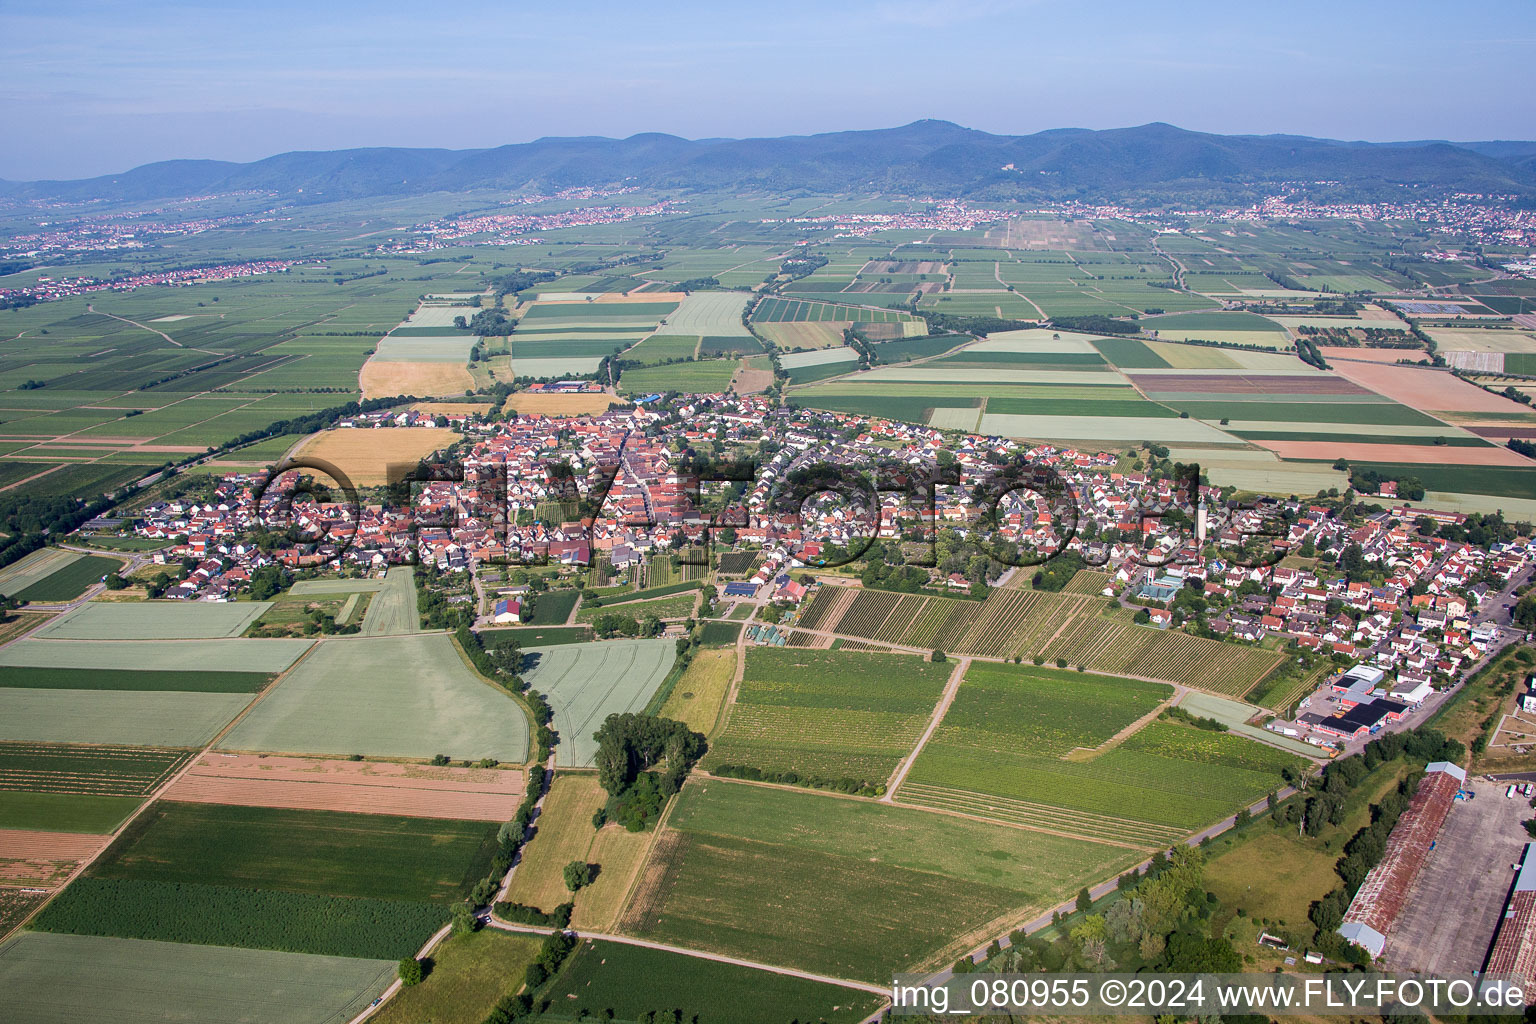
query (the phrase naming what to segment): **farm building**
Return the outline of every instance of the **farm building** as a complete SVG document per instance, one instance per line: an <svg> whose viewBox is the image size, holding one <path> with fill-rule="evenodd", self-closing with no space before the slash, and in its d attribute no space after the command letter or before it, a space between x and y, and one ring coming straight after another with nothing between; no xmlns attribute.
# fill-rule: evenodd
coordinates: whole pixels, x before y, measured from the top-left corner
<svg viewBox="0 0 1536 1024"><path fill-rule="evenodd" d="M1408 709L1407 705L1384 698L1354 704L1341 714L1329 717L1320 717L1313 725L1317 730L1336 736L1347 738L1367 735L1386 721L1399 721Z"/></svg>
<svg viewBox="0 0 1536 1024"><path fill-rule="evenodd" d="M1425 775L1408 807L1402 814L1389 837L1381 860L1368 874L1353 899L1338 930L1340 935L1364 948L1374 957L1380 956L1385 945L1386 935L1404 906L1408 894L1466 778L1465 770L1444 761L1427 764Z"/></svg>
<svg viewBox="0 0 1536 1024"><path fill-rule="evenodd" d="M522 619L522 602L520 598L511 598L496 601L493 610L493 621L498 624L520 623Z"/></svg>
<svg viewBox="0 0 1536 1024"><path fill-rule="evenodd" d="M726 597L754 597L759 585L746 581L728 582L723 589Z"/></svg>
<svg viewBox="0 0 1536 1024"><path fill-rule="evenodd" d="M1511 975L1525 992L1527 1003L1536 1002L1536 844L1527 844L1520 868L1484 971L1484 975Z"/></svg>

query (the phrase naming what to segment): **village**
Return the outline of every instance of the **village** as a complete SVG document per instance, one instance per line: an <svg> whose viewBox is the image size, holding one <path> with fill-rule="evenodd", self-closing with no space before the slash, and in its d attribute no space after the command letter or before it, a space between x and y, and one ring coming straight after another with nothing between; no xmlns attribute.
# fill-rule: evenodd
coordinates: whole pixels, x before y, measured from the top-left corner
<svg viewBox="0 0 1536 1024"><path fill-rule="evenodd" d="M1531 575L1533 547L1523 539L1480 546L1439 536L1436 527L1462 527L1467 516L1399 505L1349 521L1328 504L1291 499L1228 510L1221 487L1202 485L1192 532L1141 509L1177 507L1182 494L1169 468L1128 470L1121 458L843 414L774 408L759 396L679 399L583 417L516 416L490 424L462 412L380 411L343 419L339 431L452 425L464 433L445 463L411 483L408 503L368 493L354 504L299 495L285 503L298 469L273 482L261 472L224 475L203 495L149 503L130 521L137 535L172 542L154 561L190 567L161 596L194 601L231 601L264 564L365 575L413 561L477 581L479 621L500 625L520 623L529 587L508 582L505 569L531 565L557 566L556 585L579 586L593 565L615 577L677 552L699 560L712 548L762 552L751 574L721 582L727 602L750 600L792 612L825 582L852 583L850 568L827 560L859 553L863 537L901 551L920 551L940 535L973 547L926 569L917 589L930 593L981 596L1041 558L1064 557L1109 575L1102 594L1138 611L1138 622L1326 660L1335 668L1286 715L1266 723L1269 730L1328 752L1402 724L1509 639L1511 593ZM796 473L815 466L929 465L951 452L960 486L934 488L931 506L900 492L881 492L879 516L824 497L789 510L777 495ZM1058 473L1078 503L1074 530L1036 494L1008 493L989 516L974 485L1009 458ZM757 458L751 480L701 484L687 457ZM296 541L263 550L251 534L287 525ZM1242 547L1257 534L1274 545L1270 558L1254 560Z"/></svg>

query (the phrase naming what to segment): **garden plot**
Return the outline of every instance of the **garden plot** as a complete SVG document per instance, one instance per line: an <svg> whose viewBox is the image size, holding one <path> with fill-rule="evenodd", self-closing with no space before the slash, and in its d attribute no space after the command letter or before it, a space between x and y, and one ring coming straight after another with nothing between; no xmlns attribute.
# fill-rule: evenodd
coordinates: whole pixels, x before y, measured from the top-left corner
<svg viewBox="0 0 1536 1024"><path fill-rule="evenodd" d="M9 1019L30 1024L72 1024L85 1020L156 1021L171 1024L249 1024L260 1021L282 1021L286 1024L333 1024L356 1016L395 979L396 963L386 960L320 956L272 951L103 937L26 932L0 948L0 988L6 992Z"/></svg>
<svg viewBox="0 0 1536 1024"><path fill-rule="evenodd" d="M598 747L592 735L610 714L642 710L670 671L676 657L676 646L671 640L616 640L596 643L525 649L522 676L531 688L543 693L554 711L554 727L562 739L557 748L557 764L568 767L591 767Z"/></svg>
<svg viewBox="0 0 1536 1024"><path fill-rule="evenodd" d="M346 755L353 754L423 758L442 753L458 759L494 758L506 762L521 762L527 756L528 720L521 706L505 693L479 679L467 666L450 638L442 633L425 635L326 639L224 739L224 749Z"/></svg>
<svg viewBox="0 0 1536 1024"><path fill-rule="evenodd" d="M271 607L270 602L213 603L209 602L144 602L140 603L87 603L52 620L34 634L37 639L64 640L115 640L126 637L138 639L191 640L236 637Z"/></svg>

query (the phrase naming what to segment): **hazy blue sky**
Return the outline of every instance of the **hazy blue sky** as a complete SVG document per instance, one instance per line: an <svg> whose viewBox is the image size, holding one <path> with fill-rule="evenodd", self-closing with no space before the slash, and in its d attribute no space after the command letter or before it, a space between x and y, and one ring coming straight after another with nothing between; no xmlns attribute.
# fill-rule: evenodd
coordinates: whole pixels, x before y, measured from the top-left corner
<svg viewBox="0 0 1536 1024"><path fill-rule="evenodd" d="M690 137L775 135L892 126L931 116L998 133L1027 133L1053 127L1108 128L1163 120L1191 129L1235 133L1292 133L1365 140L1531 138L1536 132L1536 1L1330 2L1019 0L934 0L726 3L409 3L272 0L198 3L2 0L0 12L0 178L80 177L177 156L248 160L287 150L371 145L480 147L558 135L610 135L660 130Z"/></svg>

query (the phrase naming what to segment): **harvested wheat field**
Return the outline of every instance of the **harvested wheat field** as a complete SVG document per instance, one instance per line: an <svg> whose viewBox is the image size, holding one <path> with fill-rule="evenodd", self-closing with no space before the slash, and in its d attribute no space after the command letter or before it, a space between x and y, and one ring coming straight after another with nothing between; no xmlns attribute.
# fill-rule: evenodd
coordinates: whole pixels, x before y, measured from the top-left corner
<svg viewBox="0 0 1536 1024"><path fill-rule="evenodd" d="M411 409L415 411L448 416L482 414L490 410L494 407L492 403L486 402L424 402L412 405Z"/></svg>
<svg viewBox="0 0 1536 1024"><path fill-rule="evenodd" d="M298 455L329 461L346 473L355 486L388 484L387 471L391 465L413 468L418 460L458 440L461 435L450 428L418 428L334 429L317 433L299 449Z"/></svg>
<svg viewBox="0 0 1536 1024"><path fill-rule="evenodd" d="M1467 413L1471 412L1528 413L1527 407L1493 394L1456 378L1446 371L1392 365L1341 361L1333 367L1339 375L1400 403L1425 412Z"/></svg>
<svg viewBox="0 0 1536 1024"><path fill-rule="evenodd" d="M1497 446L1452 448L1430 444L1378 444L1349 442L1342 440L1317 442L1303 441L1254 441L1287 459L1334 460L1342 457L1351 461L1400 463L1445 464L1476 466L1531 466L1531 461L1507 449Z"/></svg>
<svg viewBox="0 0 1536 1024"><path fill-rule="evenodd" d="M359 379L364 398L370 398L409 395L424 397L459 395L474 388L473 377L465 366L456 362L427 362L385 361L370 359L361 369Z"/></svg>
<svg viewBox="0 0 1536 1024"><path fill-rule="evenodd" d="M748 359L743 359L734 374L730 386L733 391L740 395L756 394L764 391L772 384L774 379L772 370L763 370L750 368Z"/></svg>
<svg viewBox="0 0 1536 1024"><path fill-rule="evenodd" d="M506 401L506 407L522 415L571 416L602 413L619 400L605 393L585 393L567 394L519 392L509 396Z"/></svg>
<svg viewBox="0 0 1536 1024"><path fill-rule="evenodd" d="M1330 364L1338 360L1394 364L1402 360L1414 362L1427 362L1430 358L1427 352L1421 350L1353 347L1320 347L1320 351Z"/></svg>
<svg viewBox="0 0 1536 1024"><path fill-rule="evenodd" d="M502 821L512 818L525 790L525 776L521 770L481 769L248 754L229 755L205 753L165 794L168 800L307 810L327 810L463 820Z"/></svg>
<svg viewBox="0 0 1536 1024"><path fill-rule="evenodd" d="M0 879L9 882L49 885L62 880L81 862L92 857L112 839L110 835L52 832L9 829L0 829Z"/></svg>
<svg viewBox="0 0 1536 1024"><path fill-rule="evenodd" d="M755 330L780 348L791 351L795 350L829 348L845 345L844 330L852 326L849 322L770 322L766 323L754 323Z"/></svg>

